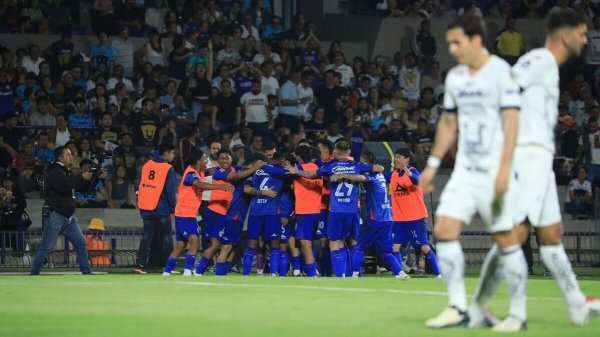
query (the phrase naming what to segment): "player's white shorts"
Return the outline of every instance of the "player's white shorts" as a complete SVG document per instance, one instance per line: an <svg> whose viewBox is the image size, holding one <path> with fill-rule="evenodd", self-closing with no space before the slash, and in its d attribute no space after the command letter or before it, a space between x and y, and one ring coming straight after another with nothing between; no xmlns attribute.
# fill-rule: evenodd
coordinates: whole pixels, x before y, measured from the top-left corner
<svg viewBox="0 0 600 337"><path fill-rule="evenodd" d="M467 177L453 173L450 179L446 185L440 197L440 203L436 211L436 216L443 216L462 221L466 225L470 224L474 215L478 213L490 232L494 233L512 230L516 225L514 218L513 203L509 201L517 191L514 176L512 174L508 191L500 198L496 200L494 196L494 189L495 177L486 182L481 182L477 183L472 177Z"/></svg>
<svg viewBox="0 0 600 337"><path fill-rule="evenodd" d="M540 146L530 145L532 146L516 146L513 163L519 188L519 193L515 193L515 198L509 201L515 204L515 222L520 223L527 219L534 227L542 227L555 224L561 222L561 216L554 171L553 170L553 155L547 150Z"/></svg>

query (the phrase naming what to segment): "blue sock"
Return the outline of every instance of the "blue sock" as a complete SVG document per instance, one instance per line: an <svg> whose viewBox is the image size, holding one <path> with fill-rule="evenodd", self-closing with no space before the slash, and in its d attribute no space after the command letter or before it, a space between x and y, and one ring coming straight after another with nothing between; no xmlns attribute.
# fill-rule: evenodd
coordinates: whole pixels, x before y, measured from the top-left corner
<svg viewBox="0 0 600 337"><path fill-rule="evenodd" d="M227 272L227 262L217 262L216 264L215 271L215 275L218 276L225 276Z"/></svg>
<svg viewBox="0 0 600 337"><path fill-rule="evenodd" d="M344 277L345 269L345 262L342 255L343 255L342 250L332 250L331 253L332 264L333 270L335 273L337 277Z"/></svg>
<svg viewBox="0 0 600 337"><path fill-rule="evenodd" d="M382 254L382 256L383 260L384 258L391 268L394 276L395 276L399 275L402 269L402 267L397 258L391 253L387 253Z"/></svg>
<svg viewBox="0 0 600 337"><path fill-rule="evenodd" d="M364 251L357 245L351 248L352 256L352 272L354 273L358 272L359 274L363 263L364 253Z"/></svg>
<svg viewBox="0 0 600 337"><path fill-rule="evenodd" d="M227 261L226 264L226 269L225 274L228 274L230 272L232 263L231 261Z"/></svg>
<svg viewBox="0 0 600 337"><path fill-rule="evenodd" d="M187 253L185 260L185 269L188 270L192 270L196 260L196 255L188 254Z"/></svg>
<svg viewBox="0 0 600 337"><path fill-rule="evenodd" d="M196 270L196 274L203 274L209 261L209 259L203 256L202 256L197 266Z"/></svg>
<svg viewBox="0 0 600 337"><path fill-rule="evenodd" d="M321 275L321 276L325 276L327 277L331 276L332 271L331 256L331 252L329 248L324 246L321 250L320 262L319 264Z"/></svg>
<svg viewBox="0 0 600 337"><path fill-rule="evenodd" d="M346 277L352 275L352 269L351 262L352 262L350 253L348 248L344 246L341 251L343 259L344 259L345 271L344 273Z"/></svg>
<svg viewBox="0 0 600 337"><path fill-rule="evenodd" d="M176 267L177 263L177 259L170 257L169 257L166 265L164 269L164 272L169 273Z"/></svg>
<svg viewBox="0 0 600 337"><path fill-rule="evenodd" d="M243 275L248 276L250 273L252 268L252 264L255 251L255 248L249 247L247 247L243 258Z"/></svg>
<svg viewBox="0 0 600 337"><path fill-rule="evenodd" d="M430 250L426 255L427 260L433 271L434 275L440 275L440 269L439 269L437 257L433 250Z"/></svg>
<svg viewBox="0 0 600 337"><path fill-rule="evenodd" d="M403 259L403 258L400 251L396 252L393 253L393 254L397 260L401 267L402 267Z"/></svg>
<svg viewBox="0 0 600 337"><path fill-rule="evenodd" d="M300 256L293 256L292 259L292 269L295 270L300 270L301 268L301 260Z"/></svg>
<svg viewBox="0 0 600 337"><path fill-rule="evenodd" d="M281 251L280 259L279 272L279 276L283 277L287 276L290 260L289 252L287 250L285 251Z"/></svg>
<svg viewBox="0 0 600 337"><path fill-rule="evenodd" d="M277 274L279 271L280 260L281 250L278 248L273 248L271 249L270 258L270 273L273 274Z"/></svg>
<svg viewBox="0 0 600 337"><path fill-rule="evenodd" d="M305 265L306 272L306 276L309 277L316 277L316 265L314 262Z"/></svg>

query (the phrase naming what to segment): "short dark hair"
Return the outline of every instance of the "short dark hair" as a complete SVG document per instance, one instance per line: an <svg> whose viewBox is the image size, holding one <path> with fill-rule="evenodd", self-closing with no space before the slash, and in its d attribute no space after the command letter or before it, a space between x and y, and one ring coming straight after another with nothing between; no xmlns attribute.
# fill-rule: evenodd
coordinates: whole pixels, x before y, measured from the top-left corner
<svg viewBox="0 0 600 337"><path fill-rule="evenodd" d="M55 148L55 152L56 158L60 158L64 153L64 151L68 149L68 144L65 144L67 145L57 147Z"/></svg>
<svg viewBox="0 0 600 337"><path fill-rule="evenodd" d="M82 159L79 165L80 169L81 168L86 165L88 165L92 166L93 162L91 160L87 159Z"/></svg>
<svg viewBox="0 0 600 337"><path fill-rule="evenodd" d="M308 146L300 146L302 147L298 147L295 151L295 154L299 157L300 157L303 162L305 162L310 161L312 157L311 154L311 148Z"/></svg>
<svg viewBox="0 0 600 337"><path fill-rule="evenodd" d="M268 142L263 144L262 149L264 151L271 150L275 150L276 148L275 144L270 142Z"/></svg>
<svg viewBox="0 0 600 337"><path fill-rule="evenodd" d="M197 150L193 152L189 155L188 162L187 161L188 166L191 165L193 165L204 156L204 154L201 150Z"/></svg>
<svg viewBox="0 0 600 337"><path fill-rule="evenodd" d="M560 8L554 8L548 13L546 21L546 26L548 34L552 34L558 30L566 28L574 28L584 24L586 24L585 18L578 12L572 9L568 8L564 9Z"/></svg>
<svg viewBox="0 0 600 337"><path fill-rule="evenodd" d="M374 155L371 151L365 150L361 155L361 157L365 158L369 164L373 164L375 160L375 156Z"/></svg>
<svg viewBox="0 0 600 337"><path fill-rule="evenodd" d="M321 145L326 148L327 148L330 154L333 152L333 144L330 140L326 139L319 139L315 141L315 145Z"/></svg>
<svg viewBox="0 0 600 337"><path fill-rule="evenodd" d="M401 148L395 151L395 155L400 155L406 158L412 158L412 154L410 150L407 148Z"/></svg>
<svg viewBox="0 0 600 337"><path fill-rule="evenodd" d="M453 21L447 26L447 30L458 28L462 29L464 32L464 34L471 38L477 35L479 35L484 42L486 35L486 28L483 20L476 16L471 14L466 14L459 17Z"/></svg>
<svg viewBox="0 0 600 337"><path fill-rule="evenodd" d="M335 145L335 149L344 152L350 151L351 147L350 148L350 144L347 140L343 139L344 140L336 141Z"/></svg>
<svg viewBox="0 0 600 337"><path fill-rule="evenodd" d="M159 150L159 154L162 155L167 152L175 150L175 146L171 143L163 142L165 143L160 144L158 150Z"/></svg>
<svg viewBox="0 0 600 337"><path fill-rule="evenodd" d="M217 156L220 156L222 154L226 154L230 156L232 156L232 154L230 150L226 149L222 149L217 152Z"/></svg>

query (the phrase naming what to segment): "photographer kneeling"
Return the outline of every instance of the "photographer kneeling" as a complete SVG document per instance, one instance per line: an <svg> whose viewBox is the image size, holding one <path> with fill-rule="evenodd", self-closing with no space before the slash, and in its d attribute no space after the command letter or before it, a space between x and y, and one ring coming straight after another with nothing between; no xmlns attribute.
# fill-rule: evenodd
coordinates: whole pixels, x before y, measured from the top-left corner
<svg viewBox="0 0 600 337"><path fill-rule="evenodd" d="M45 186L44 204L42 212L42 240L31 271L31 275L38 275L47 256L54 249L58 237L61 233L75 248L81 272L86 275L91 273L85 239L77 219L74 215L75 210L74 189L85 190L90 188L92 177L92 172L82 173L81 178L76 180L69 168L73 162L73 156L67 147L59 147L55 150L58 160L52 163L48 168Z"/></svg>

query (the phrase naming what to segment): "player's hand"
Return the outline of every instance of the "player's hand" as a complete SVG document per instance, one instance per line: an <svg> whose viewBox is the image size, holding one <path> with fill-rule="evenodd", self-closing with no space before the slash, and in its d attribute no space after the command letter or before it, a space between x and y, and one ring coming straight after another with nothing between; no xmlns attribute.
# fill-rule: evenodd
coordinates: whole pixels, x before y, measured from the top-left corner
<svg viewBox="0 0 600 337"><path fill-rule="evenodd" d="M408 167L405 167L403 170L405 174L409 176L409 177L412 176L412 173Z"/></svg>
<svg viewBox="0 0 600 337"><path fill-rule="evenodd" d="M281 218L281 224L282 226L286 226L288 224L289 220L286 218Z"/></svg>
<svg viewBox="0 0 600 337"><path fill-rule="evenodd" d="M344 179L344 175L342 174L335 174L330 176L330 181L335 182L339 181L343 179Z"/></svg>
<svg viewBox="0 0 600 337"><path fill-rule="evenodd" d="M294 166L287 165L283 167L288 171L289 174L297 174L299 170L298 169L298 168Z"/></svg>
<svg viewBox="0 0 600 337"><path fill-rule="evenodd" d="M223 185L219 185L220 189L226 191L233 191L234 187L233 185L229 184L225 184Z"/></svg>
<svg viewBox="0 0 600 337"><path fill-rule="evenodd" d="M272 190L272 188L270 188L266 190L263 190L263 195L268 197L273 198L277 197L277 192Z"/></svg>
<svg viewBox="0 0 600 337"><path fill-rule="evenodd" d="M510 170L502 167L501 166L500 170L497 175L495 182L494 192L495 198L499 198L500 197L507 191L509 183L509 178Z"/></svg>
<svg viewBox="0 0 600 337"><path fill-rule="evenodd" d="M420 183L424 194L432 192L434 189L433 180L438 170L430 167L426 167L422 173L420 179Z"/></svg>
<svg viewBox="0 0 600 337"><path fill-rule="evenodd" d="M106 179L108 176L108 172L106 170L102 170L100 175L99 176L100 179Z"/></svg>

